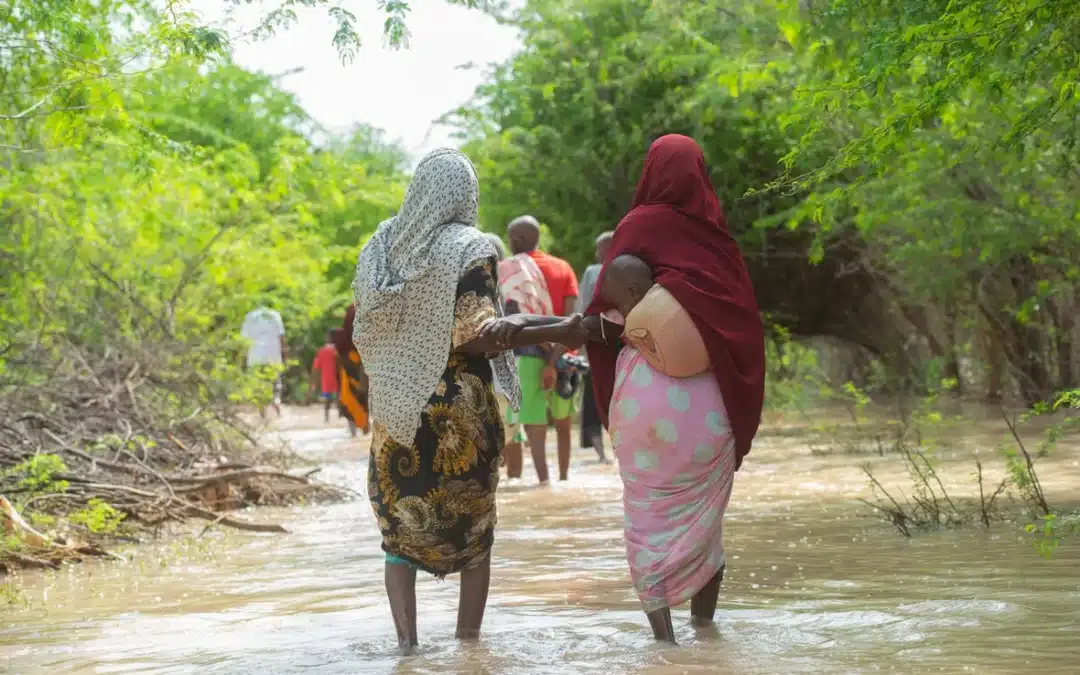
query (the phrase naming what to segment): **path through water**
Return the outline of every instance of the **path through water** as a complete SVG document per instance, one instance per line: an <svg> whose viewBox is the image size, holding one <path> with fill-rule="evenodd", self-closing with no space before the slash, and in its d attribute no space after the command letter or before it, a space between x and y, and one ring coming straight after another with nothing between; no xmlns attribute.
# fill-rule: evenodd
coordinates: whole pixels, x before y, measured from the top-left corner
<svg viewBox="0 0 1080 675"><path fill-rule="evenodd" d="M621 538L621 486L615 467L598 465L584 450L576 455L570 483L541 489L529 481L500 487L492 593L481 642L463 645L453 640L458 587L454 578L442 583L426 577L419 582L421 653L399 658L382 586L382 555L371 509L364 499L337 505L262 510L247 517L284 522L291 535L220 533L133 548L131 564L88 563L53 573L27 575L22 581L28 606L0 608L0 673L105 673L282 674L301 673L672 673L1080 673L1080 545L1068 543L1050 560L1040 559L1015 525L939 532L905 540L854 500L867 494L858 459L843 455L813 456L802 439L765 433L736 481L725 533L729 561L716 628L696 630L687 625L687 610L675 612L679 647L654 645L629 581ZM365 491L366 449L337 426L325 427L316 411L289 410L284 431L300 452L328 464L322 477ZM1043 472L1052 488L1080 487L1080 453L1063 450ZM898 464L881 459L878 470L895 482L902 477Z"/></svg>

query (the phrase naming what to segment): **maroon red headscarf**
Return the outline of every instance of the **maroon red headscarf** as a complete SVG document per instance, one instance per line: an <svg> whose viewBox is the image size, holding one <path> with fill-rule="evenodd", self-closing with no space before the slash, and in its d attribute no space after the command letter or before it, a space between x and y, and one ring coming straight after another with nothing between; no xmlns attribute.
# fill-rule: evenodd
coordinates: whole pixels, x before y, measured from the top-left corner
<svg viewBox="0 0 1080 675"><path fill-rule="evenodd" d="M355 349L352 338L353 336L353 326L355 315L355 304L350 304L346 311L344 318L342 328L334 330L334 343L337 351L341 359L347 359L350 352Z"/></svg>
<svg viewBox="0 0 1080 675"><path fill-rule="evenodd" d="M760 422L764 395L765 363L764 329L748 272L736 241L731 237L704 162L702 151L693 139L679 135L666 135L655 141L650 148L630 210L618 225L595 288L602 289L607 262L627 253L640 258L651 267L655 281L664 287L692 317L704 341L730 420L740 461L749 451ZM613 391L617 357L621 347L592 342L587 345L596 402L605 427ZM614 307L597 295L585 313L598 314Z"/></svg>

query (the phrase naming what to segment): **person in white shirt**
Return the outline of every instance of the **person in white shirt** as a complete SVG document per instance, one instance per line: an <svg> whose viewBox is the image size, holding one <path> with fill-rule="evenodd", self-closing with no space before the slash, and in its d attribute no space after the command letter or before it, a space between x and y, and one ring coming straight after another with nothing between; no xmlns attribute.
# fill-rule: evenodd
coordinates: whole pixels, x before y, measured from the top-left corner
<svg viewBox="0 0 1080 675"><path fill-rule="evenodd" d="M241 332L243 337L250 341L246 362L248 369L269 370L273 379L272 405L280 418L281 412L282 373L287 355L284 324L278 312L266 306L260 306L246 315ZM265 417L265 405L260 404L259 409L260 415Z"/></svg>

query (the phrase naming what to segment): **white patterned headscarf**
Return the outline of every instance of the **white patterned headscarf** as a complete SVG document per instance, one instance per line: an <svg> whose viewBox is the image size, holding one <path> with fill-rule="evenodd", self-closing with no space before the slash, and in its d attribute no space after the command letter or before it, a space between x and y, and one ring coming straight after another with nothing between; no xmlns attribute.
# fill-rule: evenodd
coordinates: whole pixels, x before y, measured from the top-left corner
<svg viewBox="0 0 1080 675"><path fill-rule="evenodd" d="M420 423L420 416L444 372L450 352L458 281L468 265L482 258L498 259L493 243L476 228L479 194L478 181L472 162L456 149L440 148L426 155L417 167L398 215L381 223L359 256L353 287L356 311L352 337L369 377L371 413L395 441L410 446ZM496 379L516 410L520 406L520 388L512 352L502 352L491 361ZM497 299L496 312L502 314L501 299Z"/></svg>

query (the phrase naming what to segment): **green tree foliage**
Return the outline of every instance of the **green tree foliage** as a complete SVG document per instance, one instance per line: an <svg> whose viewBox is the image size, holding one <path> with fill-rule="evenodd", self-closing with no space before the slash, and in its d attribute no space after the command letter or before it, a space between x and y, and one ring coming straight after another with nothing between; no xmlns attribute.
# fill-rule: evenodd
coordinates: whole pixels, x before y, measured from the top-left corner
<svg viewBox="0 0 1080 675"><path fill-rule="evenodd" d="M139 2L18 3L0 11L0 41L7 47L0 56L0 213L0 395L46 377L74 351L157 350L179 370L197 373L227 392L232 382L240 386L238 330L244 314L261 302L277 305L298 345L320 344L322 329L340 319L358 249L379 221L391 215L402 195L406 154L376 130L360 127L342 138L326 135L271 77L246 71L222 59L204 60L218 45L209 37L201 47L192 42L202 33Z"/></svg>
<svg viewBox="0 0 1080 675"><path fill-rule="evenodd" d="M258 159L261 173L264 177L278 161L280 141L287 136L310 137L315 125L291 94L277 88L272 77L254 74L227 62L216 65L210 73L191 62L155 71L135 81L127 89L127 112L136 122L178 144L222 150L228 148L244 147Z"/></svg>
<svg viewBox="0 0 1080 675"><path fill-rule="evenodd" d="M343 61L351 61L361 44L361 39L357 31L357 18L349 8L350 3L325 0L218 0L227 6L258 5L266 10L259 24L252 33L257 37L271 35L280 30L288 29L299 20L298 9L323 9L335 26L330 40L339 52ZM384 40L390 48L400 48L408 46L410 38L407 21L411 6L403 0L366 0L375 3L384 14L383 30ZM506 2L502 0L445 0L448 4L484 10L495 13L505 8ZM189 7L189 0L168 0L168 6L178 24L177 11L181 13L184 22L191 26L198 26L197 18L183 13Z"/></svg>
<svg viewBox="0 0 1080 675"><path fill-rule="evenodd" d="M1032 402L1077 383L1076 349L1080 247L1080 212L1075 154L1080 4L1062 1L888 2L787 0L680 2L531 0L507 19L522 29L524 49L507 63L495 66L471 103L446 118L458 127L483 176L485 222L496 228L521 211L532 211L551 228L554 249L581 267L591 259L591 240L625 213L649 142L665 133L686 133L700 141L733 230L741 239L765 312L794 336L830 335L868 348L907 383L927 383L953 376L995 395L1013 389Z"/></svg>
<svg viewBox="0 0 1080 675"><path fill-rule="evenodd" d="M905 2L872 2L865 0L804 1L808 55L812 56L817 85L791 113L804 124L806 135L796 153L820 136L841 141L834 160L815 168L816 179L849 167L882 167L920 132L946 126L956 142L951 152L980 154L990 148L1026 152L1033 134L1050 130L1062 143L1061 152L1070 153L1077 142L1077 109L1080 68L1076 59L1080 46L1074 37L1080 22L1080 7L1067 0L996 0ZM973 120L994 121L991 129L972 128ZM862 118L857 125L844 124L851 117Z"/></svg>
<svg viewBox="0 0 1080 675"><path fill-rule="evenodd" d="M745 8L746 23L718 21L715 4L590 1L573 4L543 0L529 3L513 20L523 30L524 48L513 60L495 67L473 103L446 118L459 126L484 180L484 222L501 224L526 209L551 226L555 250L579 266L592 262L591 241L600 232L614 226L627 208L646 151L651 141L664 132L682 132L696 137L705 149L719 189L737 219L746 221L735 198L775 176L776 161L790 150L783 135L761 112L779 102L770 94L749 93L744 100L733 94L760 81L774 82L785 74L772 67L755 68L764 50L783 37L775 24L776 9L765 3ZM706 91L701 83L715 84Z"/></svg>
<svg viewBox="0 0 1080 675"><path fill-rule="evenodd" d="M1080 208L1073 196L1080 185L1074 159L1078 125L1078 102L1080 6L1069 2L1009 2L991 0L965 3L894 3L832 2L807 13L805 31L812 76L783 123L802 138L786 161L793 162L823 146L830 157L794 180L810 191L797 222L825 236L848 232L867 242L863 265L910 302L939 302L946 322L973 326L1010 366L1016 385L1027 400L1036 401L1078 382L1075 347L1080 249Z"/></svg>

